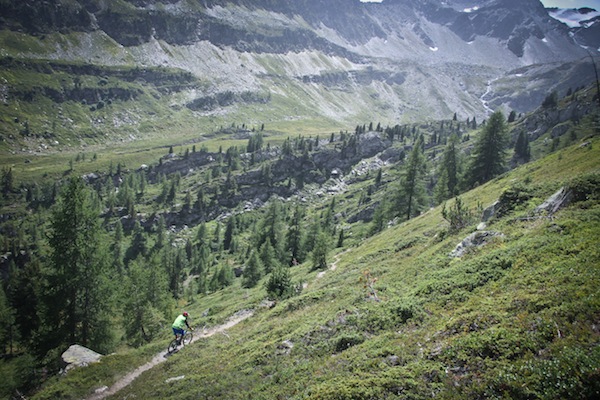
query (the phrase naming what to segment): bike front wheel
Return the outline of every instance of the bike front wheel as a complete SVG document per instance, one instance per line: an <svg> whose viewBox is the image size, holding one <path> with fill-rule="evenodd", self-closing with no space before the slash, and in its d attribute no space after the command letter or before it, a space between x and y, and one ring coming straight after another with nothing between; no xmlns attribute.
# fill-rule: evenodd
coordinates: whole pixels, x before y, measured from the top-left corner
<svg viewBox="0 0 600 400"><path fill-rule="evenodd" d="M183 337L182 339L182 343L185 345L187 345L191 343L193 339L193 334L190 332L186 332Z"/></svg>

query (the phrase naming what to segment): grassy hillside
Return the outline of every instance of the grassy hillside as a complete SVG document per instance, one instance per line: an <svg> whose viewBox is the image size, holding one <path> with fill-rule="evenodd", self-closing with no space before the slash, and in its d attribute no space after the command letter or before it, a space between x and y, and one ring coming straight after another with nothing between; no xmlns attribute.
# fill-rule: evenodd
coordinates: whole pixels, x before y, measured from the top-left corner
<svg viewBox="0 0 600 400"><path fill-rule="evenodd" d="M197 327L216 325L238 311L253 308L255 315L226 332L197 342L141 376L113 398L210 399L329 399L512 398L595 398L600 392L599 312L600 308L600 188L600 142L597 137L572 145L535 162L523 166L461 196L474 217L465 229L452 231L437 207L410 221L392 226L375 236L329 254L327 271L313 271L308 262L292 269L293 280L305 287L299 295L273 304L265 303L265 288L242 289L239 281L225 289L180 305L189 310ZM105 357L100 363L53 380L33 398L78 398L118 379L127 368L121 355ZM482 246L457 259L448 255L458 243L477 228L481 210L501 197L502 213L488 222L486 230L503 234ZM533 209L565 184L578 194L571 204L554 215L534 215ZM117 364L110 374L98 372ZM130 370L140 361L132 356ZM180 380L165 382L168 378L184 376ZM161 340L166 350L168 334Z"/></svg>

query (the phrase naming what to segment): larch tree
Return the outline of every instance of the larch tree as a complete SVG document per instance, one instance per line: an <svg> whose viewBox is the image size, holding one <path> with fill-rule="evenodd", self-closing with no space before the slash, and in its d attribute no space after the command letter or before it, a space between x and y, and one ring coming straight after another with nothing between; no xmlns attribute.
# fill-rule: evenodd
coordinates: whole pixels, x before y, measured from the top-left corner
<svg viewBox="0 0 600 400"><path fill-rule="evenodd" d="M317 236L314 247L312 253L312 270L327 269L327 255L329 250L329 246L330 236L326 233L321 231Z"/></svg>
<svg viewBox="0 0 600 400"><path fill-rule="evenodd" d="M254 250L250 256L248 264L244 270L242 282L242 287L247 288L251 288L257 285L262 277L264 272L262 263L259 256Z"/></svg>
<svg viewBox="0 0 600 400"><path fill-rule="evenodd" d="M43 279L41 341L38 348L43 354L48 350L77 342L100 350L106 348L110 339L110 327L109 316L111 295L107 277L108 254L100 226L99 212L91 206L93 192L86 187L82 179L74 177L68 181L51 216L49 239L50 252L49 263L42 272Z"/></svg>
<svg viewBox="0 0 600 400"><path fill-rule="evenodd" d="M12 353L12 340L13 332L15 321L15 311L11 308L3 286L0 282L0 351L4 354L6 349L10 347L10 353Z"/></svg>
<svg viewBox="0 0 600 400"><path fill-rule="evenodd" d="M170 303L167 278L164 269L156 262L147 262L138 259L131 262L126 275L122 282L123 288L122 294L123 314L123 321L128 343L137 346L141 345L155 338L161 331L166 321L165 315Z"/></svg>
<svg viewBox="0 0 600 400"><path fill-rule="evenodd" d="M502 112L498 111L491 115L475 144L468 173L468 185L473 186L484 183L505 171L505 163L506 151L509 140L508 135L508 126Z"/></svg>
<svg viewBox="0 0 600 400"><path fill-rule="evenodd" d="M223 241L223 246L224 250L230 250L235 237L237 235L238 231L236 220L236 216L234 215L229 218L227 223Z"/></svg>
<svg viewBox="0 0 600 400"><path fill-rule="evenodd" d="M268 207L265 215L259 224L259 228L254 241L257 249L269 239L275 251L276 256L280 260L284 259L283 255L285 243L284 228L284 211L280 202L278 201L271 201Z"/></svg>
<svg viewBox="0 0 600 400"><path fill-rule="evenodd" d="M514 149L513 162L517 164L520 164L529 162L531 158L531 153L529 141L527 133L522 130L519 134L515 143Z"/></svg>
<svg viewBox="0 0 600 400"><path fill-rule="evenodd" d="M264 271L267 275L269 273L280 264L277 258L275 250L271 243L270 239L269 238L260 246L259 253L259 257L262 263Z"/></svg>
<svg viewBox="0 0 600 400"><path fill-rule="evenodd" d="M404 215L407 220L411 218L419 213L424 203L425 193L424 185L425 167L425 160L422 149L423 143L423 137L421 134L416 141L408 158L406 166L395 201L394 208L395 215Z"/></svg>
<svg viewBox="0 0 600 400"><path fill-rule="evenodd" d="M460 162L459 153L457 148L458 138L455 134L452 134L449 139L444 150L438 172L438 181L435 192L436 201L440 202L453 197L458 194L460 172Z"/></svg>
<svg viewBox="0 0 600 400"><path fill-rule="evenodd" d="M290 258L288 262L292 265L303 262L305 255L305 229L303 225L303 221L305 213L305 209L296 203L296 205L286 235L286 251Z"/></svg>

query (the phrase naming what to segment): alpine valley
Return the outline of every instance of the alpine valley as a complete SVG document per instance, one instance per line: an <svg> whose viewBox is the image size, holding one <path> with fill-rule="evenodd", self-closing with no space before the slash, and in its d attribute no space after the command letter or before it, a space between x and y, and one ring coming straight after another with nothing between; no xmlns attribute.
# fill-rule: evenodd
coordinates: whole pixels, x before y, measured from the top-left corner
<svg viewBox="0 0 600 400"><path fill-rule="evenodd" d="M595 74L586 49L596 52L600 45L595 19L583 27L570 27L553 18L538 0L477 0L469 1L387 0L381 3L362 3L357 0L244 1L124 0L38 1L1 1L0 6L0 55L2 59L0 89L2 103L0 133L5 144L17 151L23 146L20 131L47 139L28 144L33 151L40 145L75 145L147 136L154 127L163 134L175 114L182 128L210 131L230 121L244 121L247 125L282 124L298 121L353 125L357 120L375 120L386 124L405 123L452 116L485 118L491 110L529 112L539 105L548 92L556 89L560 94L589 83Z"/></svg>
<svg viewBox="0 0 600 400"><path fill-rule="evenodd" d="M454 399L600 399L600 87L596 67L600 49L600 12L592 9L547 9L537 0L205 0L0 0L0 399L291 399L295 400ZM193 341L176 347L171 323L188 311Z"/></svg>

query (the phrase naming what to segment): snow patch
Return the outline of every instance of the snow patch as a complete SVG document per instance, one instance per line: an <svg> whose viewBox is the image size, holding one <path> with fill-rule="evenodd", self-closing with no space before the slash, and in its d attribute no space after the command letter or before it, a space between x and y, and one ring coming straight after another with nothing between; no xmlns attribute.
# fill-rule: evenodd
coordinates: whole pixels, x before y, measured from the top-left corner
<svg viewBox="0 0 600 400"><path fill-rule="evenodd" d="M468 13L472 13L470 12L477 11L479 8L479 6L476 6L472 7L463 9L463 12Z"/></svg>
<svg viewBox="0 0 600 400"><path fill-rule="evenodd" d="M595 18L600 16L600 12L590 9L564 9L561 8L557 9L549 9L549 15L553 18L565 24L571 28L583 27L586 28L591 24L591 20ZM588 12L582 12L582 10L586 10Z"/></svg>
<svg viewBox="0 0 600 400"><path fill-rule="evenodd" d="M434 52L437 52L439 50L438 47L429 47L430 50Z"/></svg>

